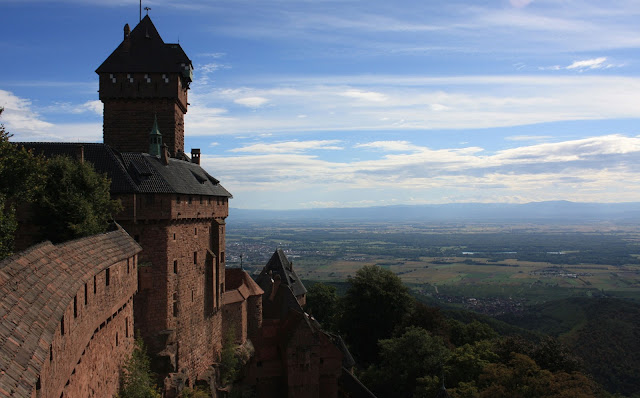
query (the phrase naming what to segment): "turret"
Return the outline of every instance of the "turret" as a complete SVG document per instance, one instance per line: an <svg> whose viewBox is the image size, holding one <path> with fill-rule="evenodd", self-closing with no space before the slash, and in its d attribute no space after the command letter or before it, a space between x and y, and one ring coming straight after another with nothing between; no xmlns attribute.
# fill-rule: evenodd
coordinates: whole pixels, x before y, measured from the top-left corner
<svg viewBox="0 0 640 398"><path fill-rule="evenodd" d="M156 156L160 156L161 152L162 142L162 135L159 130L157 121L157 117L154 117L154 123L151 131L149 137L149 147L148 154Z"/></svg>
<svg viewBox="0 0 640 398"><path fill-rule="evenodd" d="M132 31L125 24L123 41L95 72L99 74L99 97L104 105L104 114L103 137L105 143L122 152L147 152L149 148L149 132L154 123L154 115L157 115L157 127L162 133L162 140L168 147L170 153L174 155L179 151L184 152L184 115L187 111L187 92L193 76L192 63L179 44L164 43L148 15L146 15Z"/></svg>

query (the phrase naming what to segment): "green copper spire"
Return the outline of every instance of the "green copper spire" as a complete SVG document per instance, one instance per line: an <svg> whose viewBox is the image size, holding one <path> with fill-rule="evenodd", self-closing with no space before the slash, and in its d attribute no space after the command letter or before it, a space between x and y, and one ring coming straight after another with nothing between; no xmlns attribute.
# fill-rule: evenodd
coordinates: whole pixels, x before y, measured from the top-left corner
<svg viewBox="0 0 640 398"><path fill-rule="evenodd" d="M159 130L157 120L157 115L154 115L154 122L149 138L149 155L160 156L162 143L162 135Z"/></svg>

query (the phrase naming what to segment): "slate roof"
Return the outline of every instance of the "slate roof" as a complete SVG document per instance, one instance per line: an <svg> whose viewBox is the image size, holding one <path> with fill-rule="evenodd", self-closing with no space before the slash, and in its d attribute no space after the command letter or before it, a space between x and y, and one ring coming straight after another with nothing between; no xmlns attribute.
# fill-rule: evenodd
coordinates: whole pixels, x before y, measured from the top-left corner
<svg viewBox="0 0 640 398"><path fill-rule="evenodd" d="M283 250L278 248L272 256L257 278L256 281L265 292L267 291L266 286L271 284L271 275L279 274L282 282L289 286L296 297L305 294L307 291L302 282L293 269L292 263L287 258Z"/></svg>
<svg viewBox="0 0 640 398"><path fill-rule="evenodd" d="M34 154L42 154L47 157L61 155L76 157L80 145L84 150L84 159L92 164L98 173L106 173L111 182L111 194L136 193L168 193L213 196L232 197L230 193L200 166L185 160L170 158L168 165L164 165L159 157L143 153L125 152L121 153L105 144L99 143L34 142L21 142L16 144L33 150Z"/></svg>
<svg viewBox="0 0 640 398"><path fill-rule="evenodd" d="M188 66L193 66L190 60L179 44L165 43L147 14L131 32L129 38L125 38L122 42L102 64L96 69L96 73L170 73L175 72L180 73Z"/></svg>
<svg viewBox="0 0 640 398"><path fill-rule="evenodd" d="M281 283L273 298L271 298L273 287L270 277L263 282L260 286L264 292L262 301L263 311L263 319L278 319L282 320L286 319L290 312L301 313L305 313L289 286Z"/></svg>
<svg viewBox="0 0 640 398"><path fill-rule="evenodd" d="M139 253L142 249L119 225L115 231L76 240L55 246L47 241L6 259L0 262L0 336L0 397L30 397L35 386L43 364L49 358L49 347L58 328L65 309L72 303L76 292L96 274L115 263Z"/></svg>

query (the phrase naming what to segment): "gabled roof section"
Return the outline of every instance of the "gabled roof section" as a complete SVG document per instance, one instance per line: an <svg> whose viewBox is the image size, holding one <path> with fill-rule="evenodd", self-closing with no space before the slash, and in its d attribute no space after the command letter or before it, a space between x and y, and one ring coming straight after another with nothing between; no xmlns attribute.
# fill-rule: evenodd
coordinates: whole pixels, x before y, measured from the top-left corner
<svg viewBox="0 0 640 398"><path fill-rule="evenodd" d="M271 275L279 274L282 282L289 286L296 297L305 294L307 291L302 282L295 272L291 263L286 256L282 249L278 248L274 253L255 281L266 291L265 284L270 283L271 279Z"/></svg>
<svg viewBox="0 0 640 398"><path fill-rule="evenodd" d="M179 44L165 43L147 14L140 22L103 63L96 69L96 73L173 73L181 73L187 66L192 67L192 63Z"/></svg>
<svg viewBox="0 0 640 398"><path fill-rule="evenodd" d="M86 161L92 164L97 172L104 174L111 180L111 194L141 193L170 193L190 195L219 196L231 198L232 196L217 180L206 172L200 165L184 160L169 158L169 165L164 165L159 157L143 153L125 152L121 153L105 144L95 143L21 142L16 144L32 150L34 154L49 157L62 155L77 158L81 147Z"/></svg>
<svg viewBox="0 0 640 398"><path fill-rule="evenodd" d="M137 154L127 153L128 156L136 155L141 156L153 171L154 175L164 180L172 193L215 196L232 197L232 195L223 187L218 183L220 182L207 173L203 168L196 164L187 161L170 158L168 165L164 165L159 157L152 156L147 154Z"/></svg>

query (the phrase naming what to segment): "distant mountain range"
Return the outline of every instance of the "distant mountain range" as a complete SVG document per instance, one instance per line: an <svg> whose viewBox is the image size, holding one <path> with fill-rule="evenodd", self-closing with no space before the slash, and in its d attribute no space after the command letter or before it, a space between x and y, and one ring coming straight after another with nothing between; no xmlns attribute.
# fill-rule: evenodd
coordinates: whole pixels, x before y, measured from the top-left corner
<svg viewBox="0 0 640 398"><path fill-rule="evenodd" d="M609 221L627 223L634 223L640 221L640 202L612 203L583 203L564 201L548 201L522 204L484 203L461 203L430 205L404 205L354 208L323 208L296 210L257 210L231 208L229 220L238 221L264 220L281 221L295 221L299 220L316 221L336 221L340 220L364 222L387 221L476 222L502 222L506 223L527 222L552 223L588 223Z"/></svg>

